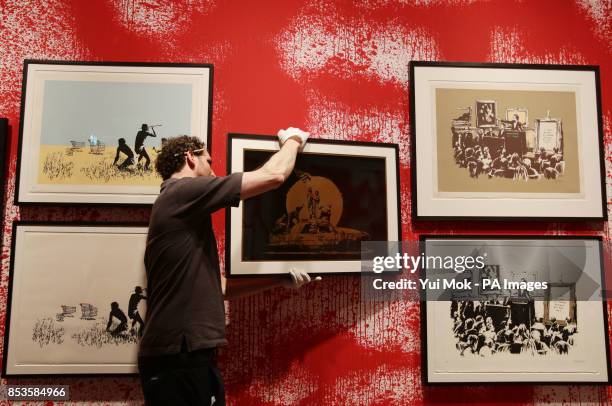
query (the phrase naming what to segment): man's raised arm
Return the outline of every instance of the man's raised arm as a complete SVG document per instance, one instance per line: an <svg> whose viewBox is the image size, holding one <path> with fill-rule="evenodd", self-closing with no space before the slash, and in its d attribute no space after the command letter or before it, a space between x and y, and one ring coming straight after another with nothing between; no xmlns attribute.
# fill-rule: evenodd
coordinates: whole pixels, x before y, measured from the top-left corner
<svg viewBox="0 0 612 406"><path fill-rule="evenodd" d="M241 199L244 200L277 188L287 179L293 170L295 163L298 151L303 148L310 133L291 127L286 130L279 131L278 135L281 149L277 152L261 167L253 171L244 173L242 178L241 193Z"/></svg>

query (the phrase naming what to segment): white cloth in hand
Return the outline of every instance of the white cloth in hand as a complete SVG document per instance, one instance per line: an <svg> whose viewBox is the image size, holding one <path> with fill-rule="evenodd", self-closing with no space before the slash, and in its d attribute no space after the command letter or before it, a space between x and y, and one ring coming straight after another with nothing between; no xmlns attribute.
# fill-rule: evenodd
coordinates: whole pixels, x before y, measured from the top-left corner
<svg viewBox="0 0 612 406"><path fill-rule="evenodd" d="M320 276L316 277L313 280L308 273L301 269L291 268L289 272L289 275L291 279L284 282L284 286L288 288L292 288L297 289L313 281L318 281L322 279Z"/></svg>
<svg viewBox="0 0 612 406"><path fill-rule="evenodd" d="M283 129L279 130L277 135L281 146L289 139L292 137L298 137L301 141L300 149L304 148L310 134L309 132L302 131L301 129L292 127L287 128L283 130Z"/></svg>

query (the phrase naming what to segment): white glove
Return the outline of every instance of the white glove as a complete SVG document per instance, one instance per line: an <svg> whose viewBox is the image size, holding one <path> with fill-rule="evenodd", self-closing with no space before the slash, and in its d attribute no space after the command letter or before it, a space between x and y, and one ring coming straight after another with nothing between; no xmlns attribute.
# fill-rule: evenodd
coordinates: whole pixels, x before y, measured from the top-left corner
<svg viewBox="0 0 612 406"><path fill-rule="evenodd" d="M301 130L298 128L290 127L285 130L282 129L278 131L278 136L279 142L281 146L289 139L296 136L301 140L300 150L302 150L305 146L310 133Z"/></svg>
<svg viewBox="0 0 612 406"><path fill-rule="evenodd" d="M289 288L297 289L313 281L318 281L322 279L320 276L316 277L313 280L308 273L303 270L297 269L292 267L289 272L291 279L284 281L283 286Z"/></svg>

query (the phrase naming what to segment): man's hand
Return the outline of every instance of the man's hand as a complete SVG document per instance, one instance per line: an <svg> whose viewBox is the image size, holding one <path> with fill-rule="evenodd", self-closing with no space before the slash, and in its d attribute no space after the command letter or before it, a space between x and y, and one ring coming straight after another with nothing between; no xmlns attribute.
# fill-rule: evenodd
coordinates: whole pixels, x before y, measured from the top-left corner
<svg viewBox="0 0 612 406"><path fill-rule="evenodd" d="M313 279L311 279L310 275L306 272L302 270L294 268L291 268L289 272L290 279L283 281L283 286L286 288L290 288L297 289L313 281L319 281L322 279L319 275Z"/></svg>
<svg viewBox="0 0 612 406"><path fill-rule="evenodd" d="M309 136L309 132L302 131L298 128L290 127L284 130L282 129L278 131L278 136L279 142L281 146L289 139L294 138L300 142L300 150L302 150L305 146Z"/></svg>

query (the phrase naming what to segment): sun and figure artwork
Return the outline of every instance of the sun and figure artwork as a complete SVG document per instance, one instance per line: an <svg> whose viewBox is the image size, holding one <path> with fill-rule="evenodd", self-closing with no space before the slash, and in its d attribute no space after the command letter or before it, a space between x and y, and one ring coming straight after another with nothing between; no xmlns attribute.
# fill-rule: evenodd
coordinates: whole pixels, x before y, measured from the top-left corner
<svg viewBox="0 0 612 406"><path fill-rule="evenodd" d="M171 136L191 133L191 86L184 84L158 83L138 83L50 80L45 83L40 139L37 183L52 185L120 185L157 186L162 181L154 169L155 160L166 139Z"/></svg>
<svg viewBox="0 0 612 406"><path fill-rule="evenodd" d="M280 188L244 202L243 227L243 261L271 260L352 260L361 258L361 241L387 241L387 231L385 161L379 158L307 153L299 154L293 173ZM272 152L251 150L244 150L244 171L257 169L271 156Z"/></svg>

